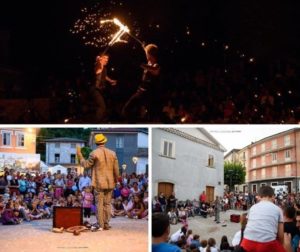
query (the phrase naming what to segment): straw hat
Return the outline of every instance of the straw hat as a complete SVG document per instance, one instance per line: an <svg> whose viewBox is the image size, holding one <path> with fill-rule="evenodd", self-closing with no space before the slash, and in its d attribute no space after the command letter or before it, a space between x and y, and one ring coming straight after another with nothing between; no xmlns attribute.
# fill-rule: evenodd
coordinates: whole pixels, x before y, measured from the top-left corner
<svg viewBox="0 0 300 252"><path fill-rule="evenodd" d="M102 134L96 134L95 137L95 143L98 144L103 144L107 142L107 138Z"/></svg>

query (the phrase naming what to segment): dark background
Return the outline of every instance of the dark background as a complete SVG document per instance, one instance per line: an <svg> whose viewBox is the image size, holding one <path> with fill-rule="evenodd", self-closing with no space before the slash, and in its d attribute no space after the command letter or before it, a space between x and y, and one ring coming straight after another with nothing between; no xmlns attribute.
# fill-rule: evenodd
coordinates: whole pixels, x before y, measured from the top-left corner
<svg viewBox="0 0 300 252"><path fill-rule="evenodd" d="M70 97L64 98L76 81L80 78L80 89L93 84L93 67L96 55L105 49L85 46L79 37L70 32L76 20L83 17L81 9L85 7L90 8L96 4L103 13L110 12L112 17L117 16L133 31L133 23L140 29L139 39L147 43L154 43L159 46L162 81L161 97L165 104L170 98L177 101L176 108L182 104L187 108L196 108L191 102L193 93L186 99L186 93L198 88L199 95L194 99L200 99L207 108L220 102L224 103L233 96L238 97L246 84L250 88L254 98L251 104L257 104L256 97L264 96L259 91L266 89L278 96L272 109L278 111L298 109L298 97L293 94L298 94L299 89L296 80L290 85L293 90L282 98L283 87L282 82L273 79L278 73L284 75L289 66L298 71L300 67L300 28L300 1L294 0L283 1L279 0L245 0L241 1L235 0L222 1L216 0L176 0L127 0L70 0L20 1L2 1L0 8L0 87L4 85L6 91L0 94L1 98L14 98L12 86L19 88L17 98L50 97L51 91L56 90L52 97L60 95L62 101L73 103ZM118 86L111 92L107 103L115 106L114 110L119 111L138 86L141 79L142 71L140 64L146 61L143 49L135 40L128 38L128 44L117 44L109 49L110 57L108 72L111 77L118 80ZM203 71L207 79L213 71L214 79L223 79L218 71L227 73L226 69L232 72L222 85L219 81L209 80L210 84L218 93L209 87L198 87L191 79ZM60 122L64 114L60 112L58 119L48 118L49 122ZM234 75L241 75L235 85L231 79ZM63 105L51 111L61 111L68 105ZM286 101L290 101L290 93L294 96L290 105L286 107ZM240 107L245 109L246 104L241 97ZM209 121L214 117L212 112L208 119L204 119L199 122ZM254 64L249 64L249 58L255 58ZM224 45L229 45L229 50L224 50ZM29 122L36 122L35 119L28 119ZM76 114L77 108L71 113ZM246 55L242 60L240 55ZM209 97L209 101L202 99ZM219 113L224 108L219 108ZM282 112L283 119L286 115ZM194 114L200 113L194 110Z"/></svg>
<svg viewBox="0 0 300 252"><path fill-rule="evenodd" d="M194 65L196 59L199 65L203 57L206 61L210 57L201 52L200 43L205 40L209 43L215 39L222 43L229 43L231 47L245 52L252 55L260 60L269 60L281 58L288 58L299 59L299 53L298 46L300 41L299 16L300 5L299 1L294 0L282 1L278 0L266 1L193 1L180 0L178 1L160 0L145 1L131 0L126 2L124 9L131 11L139 24L141 32L139 37L144 41L157 43L161 49L162 61L167 65L174 63L178 67ZM80 59L88 62L89 57L97 54L99 50L83 46L80 40L69 31L77 19L81 16L80 9L86 6L91 6L95 3L99 2L101 7L101 1L81 1L76 0L48 1L14 1L2 1L0 11L0 29L2 31L1 65L11 67L26 71L31 70L37 70L42 73L48 73L52 71L57 73L76 72L82 67ZM111 49L111 53L118 55L117 59L112 57L113 63L121 65L125 62L140 60L143 52L137 49L133 51L129 49L135 42L131 39L128 45L118 45ZM160 29L149 29L149 24L160 24ZM186 36L186 26L190 26L191 36ZM109 1L102 1L104 7L110 5ZM3 40L7 42L3 46Z"/></svg>

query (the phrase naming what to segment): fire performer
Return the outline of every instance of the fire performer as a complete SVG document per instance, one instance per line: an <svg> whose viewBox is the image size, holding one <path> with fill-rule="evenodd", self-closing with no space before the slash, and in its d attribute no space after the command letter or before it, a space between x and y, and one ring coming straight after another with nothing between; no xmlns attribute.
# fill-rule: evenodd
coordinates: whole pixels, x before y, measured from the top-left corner
<svg viewBox="0 0 300 252"><path fill-rule="evenodd" d="M96 202L96 212L97 224L94 226L96 230L107 230L111 228L109 223L111 216L111 204L112 192L117 182L119 174L119 166L117 158L116 153L109 149L105 147L105 143L107 142L107 138L102 134L95 134L95 143L98 147L93 151L91 152L87 160L84 159L81 153L81 149L77 147L77 155L81 165L85 168L92 168L92 185L94 190L94 194Z"/></svg>
<svg viewBox="0 0 300 252"><path fill-rule="evenodd" d="M97 56L95 66L95 74L96 78L95 85L96 86L92 87L91 94L93 96L95 104L96 104L96 120L101 120L104 118L106 110L106 106L105 101L103 95L103 93L107 84L108 83L113 86L117 85L117 81L112 79L108 77L107 73L107 69L106 67L109 61L109 55L106 53L104 53Z"/></svg>
<svg viewBox="0 0 300 252"><path fill-rule="evenodd" d="M158 47L154 44L149 44L143 48L145 52L147 60L147 64L142 64L141 67L144 71L142 81L137 90L130 98L126 103L122 111L123 116L127 117L127 116L135 114L136 115L143 106L149 110L149 116L157 115L156 106L159 104L156 102L159 95L156 91L158 84L160 71L160 67L158 63ZM150 107L151 102L153 105Z"/></svg>

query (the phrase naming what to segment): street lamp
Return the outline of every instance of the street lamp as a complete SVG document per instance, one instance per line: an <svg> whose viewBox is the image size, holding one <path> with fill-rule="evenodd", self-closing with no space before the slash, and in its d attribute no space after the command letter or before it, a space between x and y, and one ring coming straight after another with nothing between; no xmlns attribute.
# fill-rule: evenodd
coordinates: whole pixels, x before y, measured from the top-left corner
<svg viewBox="0 0 300 252"><path fill-rule="evenodd" d="M127 164L123 163L125 164L122 164L122 166L123 172L125 172L127 167Z"/></svg>
<svg viewBox="0 0 300 252"><path fill-rule="evenodd" d="M134 164L135 171L136 173L136 168L138 160L138 157L134 156L132 157L132 161Z"/></svg>

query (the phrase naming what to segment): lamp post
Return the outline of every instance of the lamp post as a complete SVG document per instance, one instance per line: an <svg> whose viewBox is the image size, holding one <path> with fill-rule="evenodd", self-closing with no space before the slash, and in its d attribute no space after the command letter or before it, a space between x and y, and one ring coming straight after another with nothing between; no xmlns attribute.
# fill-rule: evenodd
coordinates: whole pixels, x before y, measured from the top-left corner
<svg viewBox="0 0 300 252"><path fill-rule="evenodd" d="M127 164L123 163L125 164L122 164L123 173L124 172L126 172Z"/></svg>
<svg viewBox="0 0 300 252"><path fill-rule="evenodd" d="M136 173L137 164L138 160L138 157L134 156L132 157L132 161L134 164L134 169L135 171L134 172Z"/></svg>

